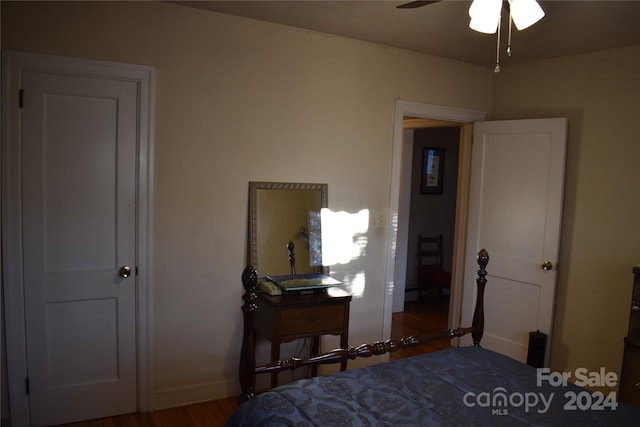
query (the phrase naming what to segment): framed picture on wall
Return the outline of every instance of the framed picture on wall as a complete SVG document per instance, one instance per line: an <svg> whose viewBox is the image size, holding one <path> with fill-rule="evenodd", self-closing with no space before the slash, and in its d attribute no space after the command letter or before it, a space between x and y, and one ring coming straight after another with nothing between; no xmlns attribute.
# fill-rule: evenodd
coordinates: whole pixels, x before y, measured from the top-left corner
<svg viewBox="0 0 640 427"><path fill-rule="evenodd" d="M421 181L420 194L442 194L443 190L444 158L444 149L431 148L425 147L423 150L421 176Z"/></svg>

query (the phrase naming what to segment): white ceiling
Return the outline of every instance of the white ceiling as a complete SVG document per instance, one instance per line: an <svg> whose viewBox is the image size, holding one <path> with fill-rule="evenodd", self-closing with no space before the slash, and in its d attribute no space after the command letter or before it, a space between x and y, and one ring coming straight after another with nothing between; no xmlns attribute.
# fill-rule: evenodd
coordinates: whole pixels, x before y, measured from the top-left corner
<svg viewBox="0 0 640 427"><path fill-rule="evenodd" d="M348 0L256 1L236 0L232 1L181 1L173 3L333 34L412 50L486 66L493 66L495 62L497 36L474 32L468 28L468 10L471 0L444 0L415 9L399 9L395 7L407 1L367 0ZM513 29L512 38L512 57L505 54L508 30L508 14L503 13L501 65L505 66L548 58L623 46L640 44L640 0L609 1L577 0L569 1L539 0L547 15L532 27L521 32Z"/></svg>

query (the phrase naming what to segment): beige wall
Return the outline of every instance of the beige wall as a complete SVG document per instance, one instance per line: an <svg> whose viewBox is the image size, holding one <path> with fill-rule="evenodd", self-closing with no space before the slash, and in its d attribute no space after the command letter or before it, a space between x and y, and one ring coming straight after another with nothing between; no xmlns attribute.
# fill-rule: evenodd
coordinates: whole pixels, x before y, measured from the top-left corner
<svg viewBox="0 0 640 427"><path fill-rule="evenodd" d="M354 213L363 209L388 212L394 99L400 99L489 111L491 73L483 68L373 44L167 4L74 2L62 3L2 2L2 49L154 65L157 69L156 100L154 237L154 347L155 395L157 407L236 394L241 328L241 273L244 266L247 235L247 197L249 181L273 181L329 183L329 208ZM366 254L340 270L346 278L365 273L365 292L352 303L350 341L355 344L381 338L387 240L380 229L368 232Z"/></svg>
<svg viewBox="0 0 640 427"><path fill-rule="evenodd" d="M551 369L573 371L580 366L595 370L602 366L619 373L622 358L623 340L628 327L632 282L632 266L640 264L640 46L618 49L557 59L524 66L504 67L502 72L494 77L491 119L550 117L567 117L569 121L569 135L561 251L553 337L551 344Z"/></svg>

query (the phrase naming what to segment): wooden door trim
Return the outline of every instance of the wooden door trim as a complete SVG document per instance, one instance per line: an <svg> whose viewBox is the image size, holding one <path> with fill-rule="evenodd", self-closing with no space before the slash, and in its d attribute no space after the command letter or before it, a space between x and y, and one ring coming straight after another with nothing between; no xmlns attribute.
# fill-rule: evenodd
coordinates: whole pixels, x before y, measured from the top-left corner
<svg viewBox="0 0 640 427"><path fill-rule="evenodd" d="M152 397L153 387L152 362L153 358L152 267L153 191L155 72L153 67L112 62L5 51L2 57L3 76L2 89L3 120L1 161L2 175L2 244L3 306L6 332L8 377L10 401L10 414L13 425L30 425L28 399L25 388L25 380L28 376L26 347L24 302L22 221L20 111L21 74L25 71L51 72L77 76L125 79L137 83L139 100L137 139L137 225L136 248L138 269L136 298L138 411L150 411L153 407Z"/></svg>
<svg viewBox="0 0 640 427"><path fill-rule="evenodd" d="M385 292L383 310L383 337L388 337L390 333L394 298L394 293L399 291L404 293L404 280L406 276L406 268L401 265L406 263L406 246L408 242L408 211L410 175L406 170L407 161L405 157L411 155L412 141L403 141L403 118L407 116L454 122L462 124L469 123L484 119L486 113L476 110L399 100L395 100L393 131L389 221L386 228L387 236L385 283ZM466 205L468 198L468 186L459 183L458 187L454 250L454 271L464 271L464 237L466 233ZM463 274L458 274L453 277L454 294L450 306L449 323L456 323L460 318L461 295ZM461 138L461 153L459 163L459 179L467 177L470 169L470 157L466 154L470 149L471 139Z"/></svg>

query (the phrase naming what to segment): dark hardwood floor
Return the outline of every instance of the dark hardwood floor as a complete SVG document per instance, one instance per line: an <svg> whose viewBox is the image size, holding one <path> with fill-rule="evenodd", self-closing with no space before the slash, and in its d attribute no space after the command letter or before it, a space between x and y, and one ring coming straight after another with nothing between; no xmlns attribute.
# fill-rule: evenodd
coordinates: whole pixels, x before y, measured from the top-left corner
<svg viewBox="0 0 640 427"><path fill-rule="evenodd" d="M133 414L112 417L64 425L63 427L209 427L222 426L226 420L237 406L237 397L212 401L147 413ZM424 302L411 302L406 304L404 313L393 313L392 328L392 337L396 338L413 335L435 333L445 330L447 326L448 311L447 300L439 303L426 301ZM390 354L390 359L397 359L411 356L422 353L440 350L449 347L447 339L414 348L405 349Z"/></svg>
<svg viewBox="0 0 640 427"><path fill-rule="evenodd" d="M410 302L405 304L405 312L394 313L392 317L392 331L391 335L393 338L406 337L413 335L432 334L437 334L447 329L448 315L448 308L449 298L444 298L438 302L431 300L427 300L420 302ZM390 354L390 360L394 360L434 351L442 350L450 347L449 340L438 340L415 347L399 350Z"/></svg>

